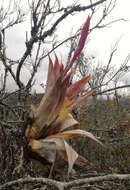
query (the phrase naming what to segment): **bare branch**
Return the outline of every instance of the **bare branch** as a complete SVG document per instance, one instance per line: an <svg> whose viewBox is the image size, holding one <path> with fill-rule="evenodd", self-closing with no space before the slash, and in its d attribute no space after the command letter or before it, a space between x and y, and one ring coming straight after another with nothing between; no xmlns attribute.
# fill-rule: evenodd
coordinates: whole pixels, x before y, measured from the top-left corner
<svg viewBox="0 0 130 190"><path fill-rule="evenodd" d="M84 11L91 8L96 6L106 1L107 0L102 0L100 1L99 1L88 6L79 6L79 5L74 7L67 11L58 19L57 20L49 30L45 31L43 35L37 39L37 40L41 39L40 40L44 41L44 39L48 36L52 35L53 32L59 23L69 15L73 13L73 12L77 12Z"/></svg>
<svg viewBox="0 0 130 190"><path fill-rule="evenodd" d="M51 36L60 22L63 20L69 15L75 12L78 12L87 10L100 4L101 4L107 0L101 0L97 2L87 6L78 6L80 5L72 7L70 10L68 10L61 16L57 20L52 26L51 28L43 33L44 34L39 36L37 35L39 30L39 29L38 27L37 31L33 37L33 38L30 39L26 44L26 50L24 54L21 59L17 68L16 79L17 83L20 88L24 86L23 85L20 80L20 74L22 66L27 57L30 55L33 47L33 44L39 41L40 40L44 41L47 36ZM40 28L40 25L39 26Z"/></svg>
<svg viewBox="0 0 130 190"><path fill-rule="evenodd" d="M19 117L15 110L11 109L13 108L7 104L0 101L0 105L4 106L11 111L12 111L12 112L19 121Z"/></svg>
<svg viewBox="0 0 130 190"><path fill-rule="evenodd" d="M120 86L108 89L94 94L94 96L103 94L109 92L114 91L119 89L128 88L130 87L130 85L124 85Z"/></svg>
<svg viewBox="0 0 130 190"><path fill-rule="evenodd" d="M50 186L54 186L61 190L65 190L64 189L76 186L92 183L106 181L123 180L130 180L130 174L114 174L112 175L108 175L95 177L91 177L77 180L74 180L70 182L61 182L46 178L34 178L30 177L24 178L20 178L20 179L9 182L6 183L0 186L0 190L3 190L13 186L14 185L32 183L38 183L45 184Z"/></svg>

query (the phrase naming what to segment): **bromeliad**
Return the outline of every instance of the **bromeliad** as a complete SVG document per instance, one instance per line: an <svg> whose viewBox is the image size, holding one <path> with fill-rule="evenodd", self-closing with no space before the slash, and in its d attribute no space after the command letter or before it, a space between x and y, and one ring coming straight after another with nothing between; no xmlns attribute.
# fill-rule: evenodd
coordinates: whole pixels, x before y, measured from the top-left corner
<svg viewBox="0 0 130 190"><path fill-rule="evenodd" d="M87 163L87 160L78 154L65 140L78 135L84 135L96 141L101 144L101 142L92 134L83 130L80 130L79 123L72 116L70 112L74 107L86 98L91 95L96 91L92 90L85 94L78 97L77 95L81 92L86 84L90 78L90 76L85 77L73 84L69 86L73 73L72 66L78 56L82 50L84 46L85 41L87 37L89 28L90 18L88 17L86 22L82 30L80 39L77 48L69 65L65 69L62 63L60 64L56 55L55 56L55 62L53 63L49 55L49 65L48 70L47 83L44 95L38 107L36 109L33 105L30 114L31 122L27 126L25 133L26 139L27 137L28 147L29 151L36 157L40 157L41 159L45 160L49 163L53 163L55 160L55 154L57 150L60 153L63 159L68 162L68 171L70 172L72 169L74 164L82 166ZM69 130L70 127L74 129Z"/></svg>

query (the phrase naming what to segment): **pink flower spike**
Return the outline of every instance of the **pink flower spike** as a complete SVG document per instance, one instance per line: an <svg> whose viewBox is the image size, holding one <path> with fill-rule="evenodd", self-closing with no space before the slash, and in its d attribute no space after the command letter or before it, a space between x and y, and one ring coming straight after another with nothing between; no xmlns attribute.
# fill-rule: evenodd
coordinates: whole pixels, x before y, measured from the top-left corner
<svg viewBox="0 0 130 190"><path fill-rule="evenodd" d="M84 25L82 30L80 39L78 45L77 49L75 50L74 54L70 63L67 67L65 71L65 75L67 73L72 66L75 61L81 52L83 48L88 35L88 33L90 22L90 18L89 15Z"/></svg>

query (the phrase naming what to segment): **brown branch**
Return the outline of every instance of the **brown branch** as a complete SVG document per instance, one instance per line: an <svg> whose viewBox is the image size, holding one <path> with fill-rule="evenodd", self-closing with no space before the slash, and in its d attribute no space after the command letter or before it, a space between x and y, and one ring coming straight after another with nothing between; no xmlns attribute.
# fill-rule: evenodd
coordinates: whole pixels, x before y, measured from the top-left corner
<svg viewBox="0 0 130 190"><path fill-rule="evenodd" d="M130 180L130 174L115 174L111 175L113 174L109 175L95 177L91 177L82 179L74 180L70 182L62 182L46 178L34 178L30 177L24 178L20 178L20 179L8 182L0 186L0 190L3 190L13 186L14 185L22 184L33 183L38 183L45 184L50 186L54 186L61 190L65 190L64 189L76 186L92 183L106 181L123 180Z"/></svg>
<svg viewBox="0 0 130 190"><path fill-rule="evenodd" d="M0 105L1 105L5 107L13 113L15 117L19 120L19 117L15 110L11 109L13 108L7 104L0 101Z"/></svg>
<svg viewBox="0 0 130 190"><path fill-rule="evenodd" d="M124 86L120 86L108 89L100 92L99 90L99 92L94 94L94 96L103 94L109 92L120 89L125 88L129 88L130 86L130 85L122 85Z"/></svg>
<svg viewBox="0 0 130 190"><path fill-rule="evenodd" d="M52 48L49 52L40 58L40 61L46 57L49 56L47 55L53 52L53 51L65 43L73 39L79 35L79 33L77 34L72 36L68 38L67 38L61 42L57 45Z"/></svg>
<svg viewBox="0 0 130 190"><path fill-rule="evenodd" d="M26 177L28 178L23 179L25 178L20 178L20 179L9 182L6 183L0 186L0 190L6 189L14 185L19 184L35 183L39 183L53 186L58 187L58 189L62 189L60 190L64 189L64 183L50 179L44 178L38 178Z"/></svg>
<svg viewBox="0 0 130 190"><path fill-rule="evenodd" d="M74 186L86 184L86 183L89 184L87 183L92 183L106 181L122 180L130 180L130 174L110 174L112 175L108 175L95 177L86 178L72 181L73 182L69 182L65 184L65 187L69 187L69 188Z"/></svg>
<svg viewBox="0 0 130 190"><path fill-rule="evenodd" d="M27 57L30 55L33 47L33 44L39 41L40 40L42 40L44 43L44 39L48 36L51 36L55 30L58 24L63 20L69 15L75 12L85 11L86 10L96 6L100 4L101 4L107 0L101 0L97 2L87 6L75 6L69 10L67 11L58 19L57 20L50 29L44 32L42 36L37 36L38 32L37 33L37 34L26 43L26 50L22 58L21 59L17 68L16 76L16 80L19 87L19 88L23 87L23 85L20 80L20 74L22 66Z"/></svg>
<svg viewBox="0 0 130 190"><path fill-rule="evenodd" d="M37 40L41 40L44 41L44 39L48 36L52 35L53 31L56 29L57 25L69 15L75 12L85 11L86 10L96 6L100 4L101 4L107 0L101 0L97 2L87 6L81 6L77 5L79 6L74 6L74 7L67 11L58 19L57 20L49 30L45 31L43 35L37 38Z"/></svg>

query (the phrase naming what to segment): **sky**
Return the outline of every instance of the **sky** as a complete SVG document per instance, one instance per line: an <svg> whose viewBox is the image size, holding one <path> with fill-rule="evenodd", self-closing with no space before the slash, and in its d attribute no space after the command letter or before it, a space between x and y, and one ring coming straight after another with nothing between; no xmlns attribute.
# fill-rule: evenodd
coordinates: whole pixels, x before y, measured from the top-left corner
<svg viewBox="0 0 130 190"><path fill-rule="evenodd" d="M130 53L130 34L129 36L130 30L130 11L129 13L130 2L129 0L121 1L123 0L118 0L116 6L113 11L105 22L107 23L113 20L124 18L127 22L122 21L114 23L110 26L103 29L97 29L92 32L89 37L89 40L86 45L84 51L87 54L93 54L97 56L98 60L101 60L105 64L107 63L111 50L112 46L120 39L117 52L116 51L112 64L116 66L114 67L118 67L124 61L126 56ZM25 49L25 45L26 31L29 31L30 25L27 19L26 22L14 27L7 31L7 45L6 49L7 51L7 55L11 58L17 60L22 56ZM77 31L85 21L89 13L85 12L86 13L82 12L73 16L70 16L60 24L56 32L60 40L64 39ZM44 62L41 66L37 73L36 78L34 90L38 92L42 91L40 84L45 83L46 79L47 69L47 63L46 65L47 60L44 60ZM68 50L66 46L61 47L56 52L63 61L65 60L68 52ZM30 76L29 67L24 66L24 69L21 75L22 80L26 83L28 77ZM91 20L90 29L94 24L100 17L101 11L98 11L96 16ZM14 89L14 84L12 80L9 79L7 87L9 91ZM130 82L130 77L129 73L120 83L123 84L126 79L129 84ZM22 3L23 3L22 8L25 12L27 11L26 4L27 0L23 0ZM80 0L80 5L88 5L89 0ZM65 5L69 2L64 0L62 5L67 6ZM7 0L3 0L6 2L4 7L7 7ZM73 1L70 0L69 3Z"/></svg>

